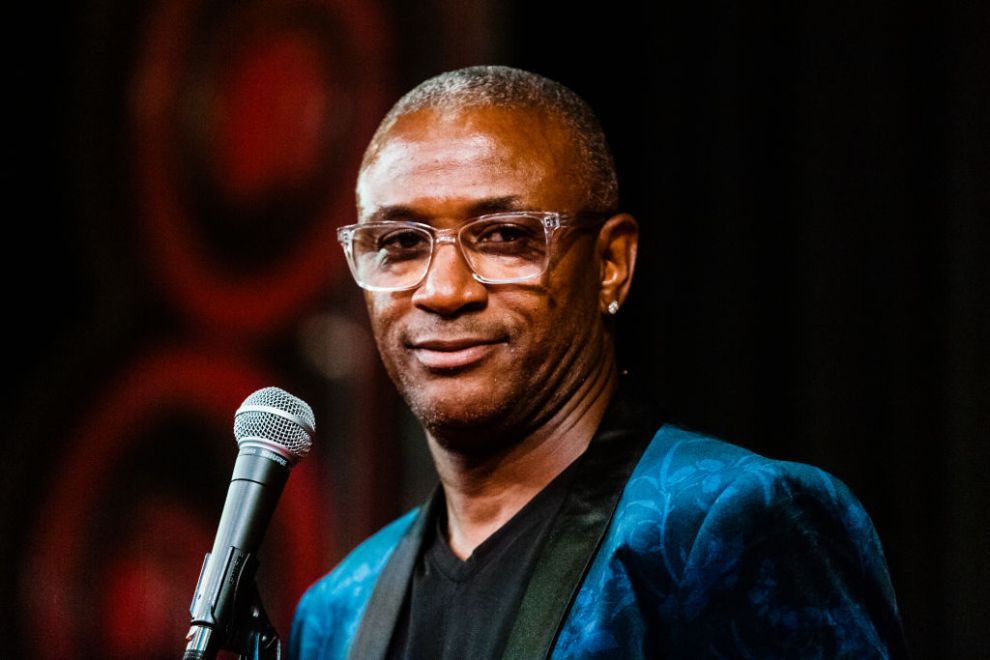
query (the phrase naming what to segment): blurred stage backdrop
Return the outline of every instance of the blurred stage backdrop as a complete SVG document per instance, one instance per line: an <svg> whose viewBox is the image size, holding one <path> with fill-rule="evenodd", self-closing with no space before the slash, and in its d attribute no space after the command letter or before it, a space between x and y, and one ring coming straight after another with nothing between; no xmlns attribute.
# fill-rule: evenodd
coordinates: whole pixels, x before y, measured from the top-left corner
<svg viewBox="0 0 990 660"><path fill-rule="evenodd" d="M641 220L644 243L632 301L620 315L622 360L651 384L673 419L774 456L817 463L847 481L873 515L886 549L909 638L918 657L974 657L988 652L988 380L987 375L990 98L990 16L981 2L913 9L895 2L672 3L618 0L585 12L572 3L364 0L82 0L60 9L16 3L4 30L4 195L7 368L0 487L0 657L43 658L178 658L199 565L212 540L236 451L230 428L235 407L255 388L277 384L313 404L319 427L313 453L294 470L262 552L261 592L284 638L297 596L362 537L424 496L434 480L418 431L378 365L360 300L334 239L334 227L353 221L353 180L361 150L382 114L403 90L441 70L477 63L505 63L535 70L572 86L598 110L618 157L625 207Z"/></svg>

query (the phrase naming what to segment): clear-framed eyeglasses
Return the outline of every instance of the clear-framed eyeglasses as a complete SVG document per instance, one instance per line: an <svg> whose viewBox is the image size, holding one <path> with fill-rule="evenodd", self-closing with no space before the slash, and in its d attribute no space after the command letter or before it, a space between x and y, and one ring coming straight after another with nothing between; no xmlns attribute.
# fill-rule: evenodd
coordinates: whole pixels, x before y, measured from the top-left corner
<svg viewBox="0 0 990 660"><path fill-rule="evenodd" d="M369 291L400 291L418 287L427 275L437 248L441 243L455 243L476 280L489 284L506 284L527 281L540 277L547 269L556 232L562 227L592 224L606 218L605 214L584 213L570 214L542 211L514 211L488 214L472 218L456 228L439 229L427 224L413 221L382 221L347 225L338 229L337 237L343 248L351 271L358 285Z"/></svg>

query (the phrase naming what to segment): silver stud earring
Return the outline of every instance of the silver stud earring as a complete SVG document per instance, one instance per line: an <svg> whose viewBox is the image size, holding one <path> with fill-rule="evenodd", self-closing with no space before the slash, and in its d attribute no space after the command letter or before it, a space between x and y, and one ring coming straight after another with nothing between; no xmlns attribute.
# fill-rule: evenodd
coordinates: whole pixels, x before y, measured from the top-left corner
<svg viewBox="0 0 990 660"><path fill-rule="evenodd" d="M607 310L610 315L616 315L619 310L619 303L614 300L608 304Z"/></svg>

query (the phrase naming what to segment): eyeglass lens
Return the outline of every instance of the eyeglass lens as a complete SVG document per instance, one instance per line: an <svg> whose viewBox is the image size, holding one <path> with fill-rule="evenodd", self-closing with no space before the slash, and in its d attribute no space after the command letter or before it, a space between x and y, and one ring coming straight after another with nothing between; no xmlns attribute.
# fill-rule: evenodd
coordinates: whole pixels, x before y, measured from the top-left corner
<svg viewBox="0 0 990 660"><path fill-rule="evenodd" d="M512 216L501 215L497 218L476 220L463 226L458 235L462 253L471 269L482 279L489 282L507 282L528 279L540 275L545 268L547 253L547 237L541 218L526 215ZM370 225L355 228L351 248L358 283L376 288L397 289L412 287L420 282L428 270L434 247L433 235L424 228L408 225Z"/></svg>

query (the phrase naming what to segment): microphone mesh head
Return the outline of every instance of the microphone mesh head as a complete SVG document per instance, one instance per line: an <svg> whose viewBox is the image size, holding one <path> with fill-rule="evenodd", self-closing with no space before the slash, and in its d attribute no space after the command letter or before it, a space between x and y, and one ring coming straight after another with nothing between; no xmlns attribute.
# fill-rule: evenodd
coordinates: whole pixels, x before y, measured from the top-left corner
<svg viewBox="0 0 990 660"><path fill-rule="evenodd" d="M300 399L276 387L266 387L249 395L235 414L234 425L234 435L239 444L242 439L259 438L273 442L284 447L296 461L302 458L310 451L312 443L311 437L315 429L315 419L311 407Z"/></svg>

